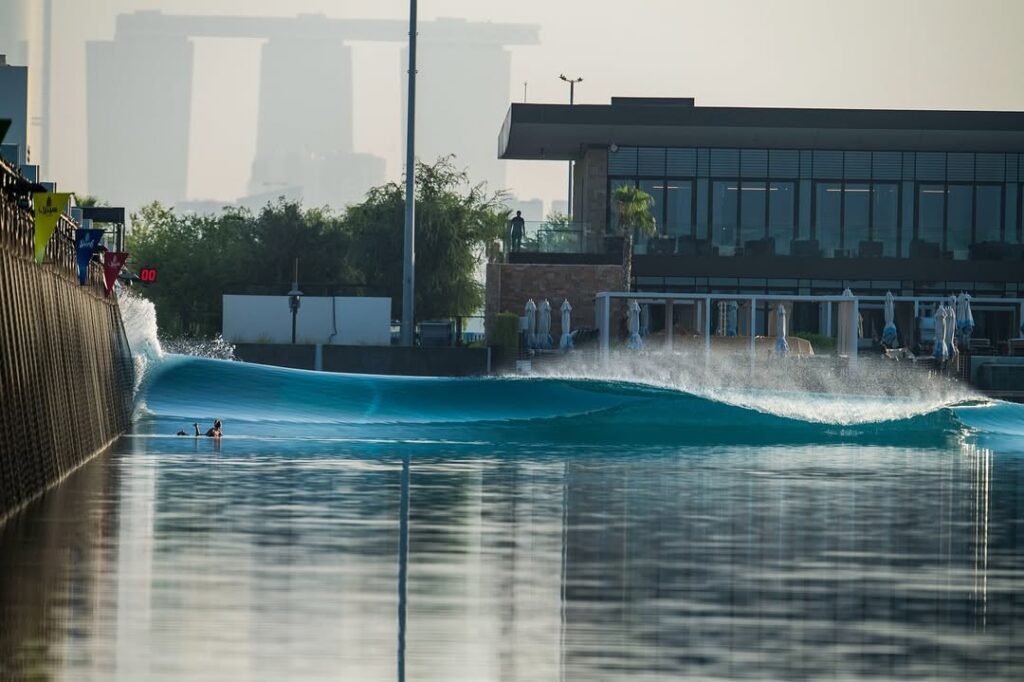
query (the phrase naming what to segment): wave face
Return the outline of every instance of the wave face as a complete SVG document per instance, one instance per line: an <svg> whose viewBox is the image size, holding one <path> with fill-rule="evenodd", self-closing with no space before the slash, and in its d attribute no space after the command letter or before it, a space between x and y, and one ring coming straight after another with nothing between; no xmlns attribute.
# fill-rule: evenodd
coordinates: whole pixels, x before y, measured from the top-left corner
<svg viewBox="0 0 1024 682"><path fill-rule="evenodd" d="M140 420L150 433L170 434L197 421L207 424L215 418L223 419L228 436L413 440L486 443L522 443L749 444L863 442L935 447L976 431L1016 438L1024 433L1024 412L1019 405L980 403L934 407L925 404L917 413L909 399L805 394L781 395L752 391L710 397L662 387L598 379L542 378L495 378L463 379L392 377L319 373L168 354L151 372L140 392ZM815 419L795 418L793 414L814 413ZM884 405L890 405L893 418L885 418Z"/></svg>
<svg viewBox="0 0 1024 682"><path fill-rule="evenodd" d="M772 389L741 389L742 377L729 375L731 364L696 377L677 368L665 370L660 361L625 358L611 374L582 366L579 375L458 379L329 374L227 361L227 346L189 346L190 356L166 352L157 339L155 313L150 302L127 295L122 300L123 316L138 368L137 410L138 432L165 436L222 418L228 437L467 442L477 444L695 444L699 445L862 442L909 446L941 446L965 437L1006 450L1024 451L1024 406L980 399L960 385L913 380L894 381L873 373L857 379L790 367L760 373L771 382Z"/></svg>

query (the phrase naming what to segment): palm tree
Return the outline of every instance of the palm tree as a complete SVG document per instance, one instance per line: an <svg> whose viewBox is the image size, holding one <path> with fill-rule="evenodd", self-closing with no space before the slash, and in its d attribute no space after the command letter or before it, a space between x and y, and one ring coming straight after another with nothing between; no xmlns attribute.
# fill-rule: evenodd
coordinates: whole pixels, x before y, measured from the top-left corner
<svg viewBox="0 0 1024 682"><path fill-rule="evenodd" d="M618 230L623 239L622 263L623 291L630 292L634 233L638 230L649 236L655 234L657 230L655 218L651 213L654 201L652 196L636 187L632 186L623 186L615 189L613 194L618 218Z"/></svg>

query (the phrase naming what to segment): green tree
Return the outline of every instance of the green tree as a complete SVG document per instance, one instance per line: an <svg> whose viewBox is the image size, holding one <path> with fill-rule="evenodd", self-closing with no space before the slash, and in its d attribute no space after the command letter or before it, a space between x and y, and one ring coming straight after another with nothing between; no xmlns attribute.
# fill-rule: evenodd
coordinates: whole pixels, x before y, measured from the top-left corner
<svg viewBox="0 0 1024 682"><path fill-rule="evenodd" d="M294 258L300 257L300 284L310 294L335 293L354 282L361 282L362 275L356 272L347 258L349 239L341 220L322 209L303 210L297 203L281 201L265 206L257 215L246 209L227 208L219 215L176 214L173 210L155 203L145 207L132 216L132 227L127 239L133 265L158 267L161 276L156 284L142 288L141 293L155 303L161 332L168 335L210 336L221 331L222 295L228 293L285 294L291 286Z"/></svg>
<svg viewBox="0 0 1024 682"><path fill-rule="evenodd" d="M484 287L478 279L478 269L485 259L487 246L505 235L507 212L502 205L503 194L488 194L484 185L470 185L466 173L455 168L452 157L443 157L432 165L418 163L416 169L416 277L415 306L417 319L460 318L474 314L484 304ZM368 282L392 298L392 316L400 318L402 295L405 196L404 186L398 183L389 183L370 190L364 202L350 207L345 217L352 239L351 257L363 268Z"/></svg>
<svg viewBox="0 0 1024 682"><path fill-rule="evenodd" d="M158 267L159 281L140 292L155 303L161 333L171 336L184 335L209 336L221 331L223 293L283 294L290 289L295 258L300 258L300 288L308 295L379 295L392 297L393 317L401 315L405 191L400 184L390 183L371 190L362 204L352 205L343 217L324 209L303 209L299 204L282 200L268 205L256 214L248 210L227 208L219 215L179 214L155 202L132 215L127 245L134 267ZM474 314L483 305L484 291L477 275L487 247L504 234L508 218L499 194L488 195L482 185L470 186L465 173L457 170L449 156L432 165L417 164L416 310L418 319L462 317Z"/></svg>
<svg viewBox="0 0 1024 682"><path fill-rule="evenodd" d="M651 213L654 201L652 196L636 187L632 186L623 186L616 189L613 195L618 216L618 230L623 239L622 262L623 291L630 292L631 284L631 268L633 253L634 233L638 231L650 236L656 233L657 228L655 219Z"/></svg>

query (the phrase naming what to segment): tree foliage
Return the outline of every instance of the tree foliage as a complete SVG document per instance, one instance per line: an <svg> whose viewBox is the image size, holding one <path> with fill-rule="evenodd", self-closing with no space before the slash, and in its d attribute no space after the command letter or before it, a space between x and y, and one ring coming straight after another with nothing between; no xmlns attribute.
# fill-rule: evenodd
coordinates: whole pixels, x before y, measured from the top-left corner
<svg viewBox="0 0 1024 682"><path fill-rule="evenodd" d="M156 203L133 215L127 246L135 266L159 267L159 281L141 292L156 305L162 333L209 336L221 330L222 294L285 294L291 286L295 258L299 259L299 284L305 295L370 295L391 297L393 316L400 317L405 199L403 186L395 182L371 189L362 203L352 206L342 215L281 200L256 213L243 209L228 208L216 216L177 213ZM416 235L416 319L472 316L483 304L484 290L476 275L487 245L502 236L508 218L499 195L488 195L482 185L470 186L465 173L456 169L450 156L432 165L417 164Z"/></svg>
<svg viewBox="0 0 1024 682"><path fill-rule="evenodd" d="M655 217L650 213L655 201L651 195L633 186L621 186L615 190L613 196L616 206L618 217L618 230L623 239L622 265L623 283L622 291L629 291L631 283L631 269L634 235L638 231L651 236L657 232Z"/></svg>

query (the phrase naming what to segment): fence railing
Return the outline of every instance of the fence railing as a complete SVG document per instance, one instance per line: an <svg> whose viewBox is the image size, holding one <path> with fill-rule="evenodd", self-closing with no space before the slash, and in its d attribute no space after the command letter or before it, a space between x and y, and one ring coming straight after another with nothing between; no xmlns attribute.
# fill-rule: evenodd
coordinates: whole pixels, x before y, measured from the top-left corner
<svg viewBox="0 0 1024 682"><path fill-rule="evenodd" d="M564 253L571 254L584 253L586 246L587 224L580 222L566 222L526 221L521 238L517 239L510 228L505 240L505 253L514 252L543 253Z"/></svg>
<svg viewBox="0 0 1024 682"><path fill-rule="evenodd" d="M15 257L27 260L34 260L34 220L30 205L32 183L27 182L15 169L4 161L0 161L0 248ZM62 276L78 279L74 238L76 226L67 215L62 215L46 247L44 263ZM87 285L103 292L103 274L101 265L93 260L90 264Z"/></svg>

